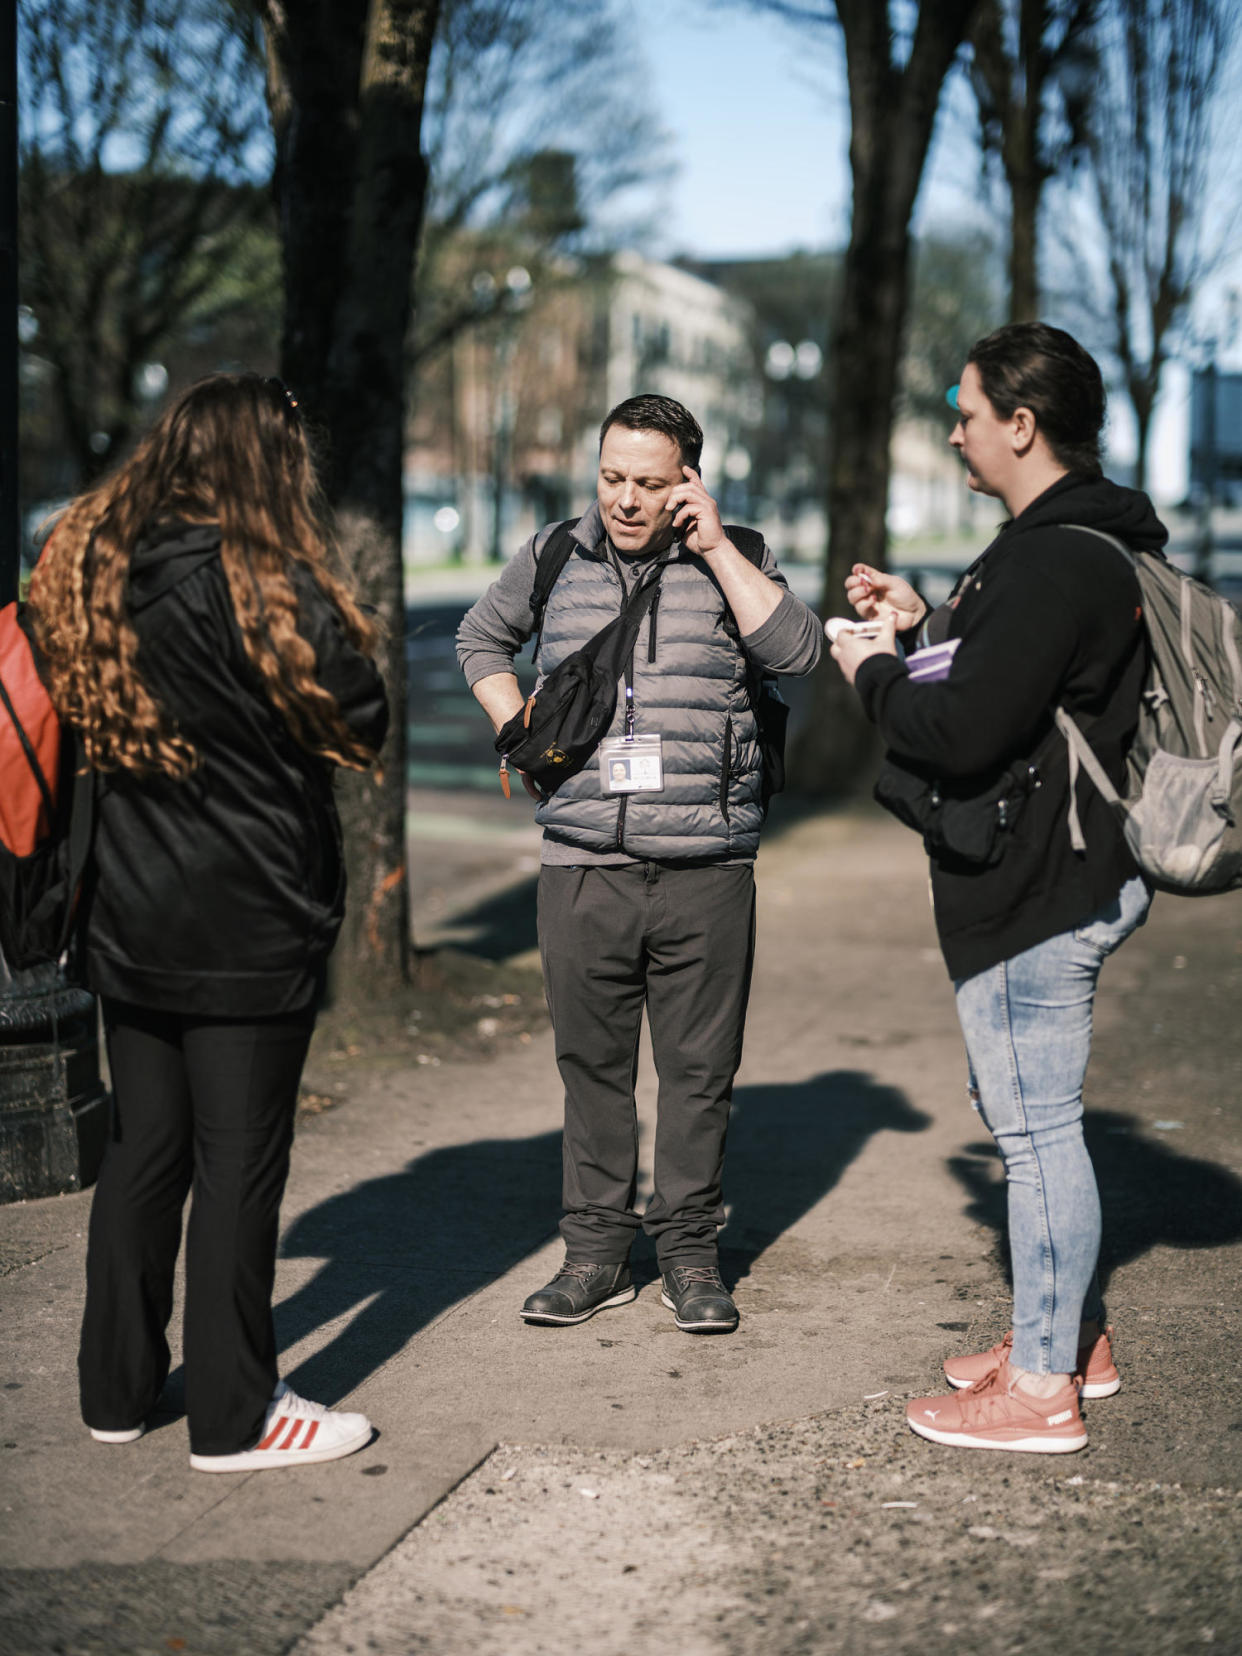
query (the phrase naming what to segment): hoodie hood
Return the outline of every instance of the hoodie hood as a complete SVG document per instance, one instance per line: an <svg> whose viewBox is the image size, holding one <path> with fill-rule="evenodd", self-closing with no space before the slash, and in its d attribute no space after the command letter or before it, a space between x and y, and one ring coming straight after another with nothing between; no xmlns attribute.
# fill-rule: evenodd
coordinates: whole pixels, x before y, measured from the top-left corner
<svg viewBox="0 0 1242 1656"><path fill-rule="evenodd" d="M165 520L148 527L136 545L130 560L128 596L132 610L142 610L219 555L221 537L218 525L211 523L190 523L178 520Z"/></svg>
<svg viewBox="0 0 1242 1656"><path fill-rule="evenodd" d="M1168 533L1146 493L1118 485L1099 475L1071 473L1059 480L1029 505L1008 527L1013 532L1056 524L1073 524L1110 533L1135 551L1160 553L1168 541Z"/></svg>

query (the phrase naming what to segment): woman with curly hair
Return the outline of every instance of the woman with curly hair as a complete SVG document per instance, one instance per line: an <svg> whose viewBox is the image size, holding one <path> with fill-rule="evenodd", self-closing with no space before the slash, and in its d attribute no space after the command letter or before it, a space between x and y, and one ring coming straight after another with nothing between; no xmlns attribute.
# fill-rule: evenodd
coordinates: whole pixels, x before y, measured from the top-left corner
<svg viewBox="0 0 1242 1656"><path fill-rule="evenodd" d="M62 718L78 732L98 779L92 864L84 894L81 935L88 983L102 998L116 1113L91 1212L80 1364L82 1415L96 1441L125 1444L140 1437L169 1370L168 1326L185 1197L194 1192L186 1244L184 1359L192 1467L205 1471L246 1470L337 1458L370 1441L369 1421L304 1401L278 1379L271 1302L281 1196L286 1182L297 1094L328 955L343 917L344 873L332 770L372 764L388 724L384 688L373 659L374 628L336 573L307 441L293 398L278 379L219 373L191 387L160 419L125 466L71 503L32 578L31 604L49 692Z"/></svg>

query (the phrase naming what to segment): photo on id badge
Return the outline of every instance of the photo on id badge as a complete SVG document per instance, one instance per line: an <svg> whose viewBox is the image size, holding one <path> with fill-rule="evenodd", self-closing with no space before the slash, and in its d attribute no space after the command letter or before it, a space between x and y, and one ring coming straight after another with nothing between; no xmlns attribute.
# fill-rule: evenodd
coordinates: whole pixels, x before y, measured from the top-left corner
<svg viewBox="0 0 1242 1656"><path fill-rule="evenodd" d="M622 737L608 738L599 745L599 762L602 795L663 790L661 739L660 735L636 735L629 738Z"/></svg>

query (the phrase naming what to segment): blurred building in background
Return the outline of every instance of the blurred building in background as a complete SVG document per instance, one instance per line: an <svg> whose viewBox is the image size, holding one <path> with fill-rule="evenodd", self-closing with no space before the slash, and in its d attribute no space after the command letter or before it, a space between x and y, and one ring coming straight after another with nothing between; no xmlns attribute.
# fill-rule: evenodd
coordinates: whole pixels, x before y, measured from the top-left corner
<svg viewBox="0 0 1242 1656"><path fill-rule="evenodd" d="M581 512L594 497L599 424L611 406L641 391L663 393L689 406L705 428L704 473L718 489L720 479L749 470L749 439L762 410L750 358L748 306L718 285L672 265L624 252L599 261L568 261L533 280L522 266L502 273L509 299L486 321L460 334L419 374L407 458L406 559L419 563L507 558L538 525Z"/></svg>
<svg viewBox="0 0 1242 1656"><path fill-rule="evenodd" d="M775 260L669 264L624 251L596 261L572 260L531 275L523 266L462 271L461 281L474 285L494 310L426 361L418 371L406 468L406 559L412 565L506 560L540 524L582 512L594 497L599 424L607 410L638 392L658 392L682 401L705 428L703 473L727 520L753 522L785 562L822 560L826 536L822 480L827 434L824 381L832 255L799 255ZM959 466L945 444L949 424L911 415L899 424L895 442L891 525L896 536L960 534L964 490Z"/></svg>

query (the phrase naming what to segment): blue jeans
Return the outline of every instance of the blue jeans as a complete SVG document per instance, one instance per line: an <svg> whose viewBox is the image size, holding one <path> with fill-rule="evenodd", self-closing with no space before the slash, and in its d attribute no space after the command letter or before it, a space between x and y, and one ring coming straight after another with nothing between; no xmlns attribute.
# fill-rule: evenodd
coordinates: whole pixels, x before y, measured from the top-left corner
<svg viewBox="0 0 1242 1656"><path fill-rule="evenodd" d="M1014 1297L1012 1362L1036 1373L1072 1373L1076 1370L1079 1322L1101 1314L1096 1270L1101 1228L1098 1189L1082 1131L1082 1090L1090 1050L1093 1002L1101 963L1146 919L1151 894L1141 879L1134 876L1107 907L1080 928L1056 936L982 972L955 982L956 1002L971 1071L972 1095L1005 1163Z"/></svg>

